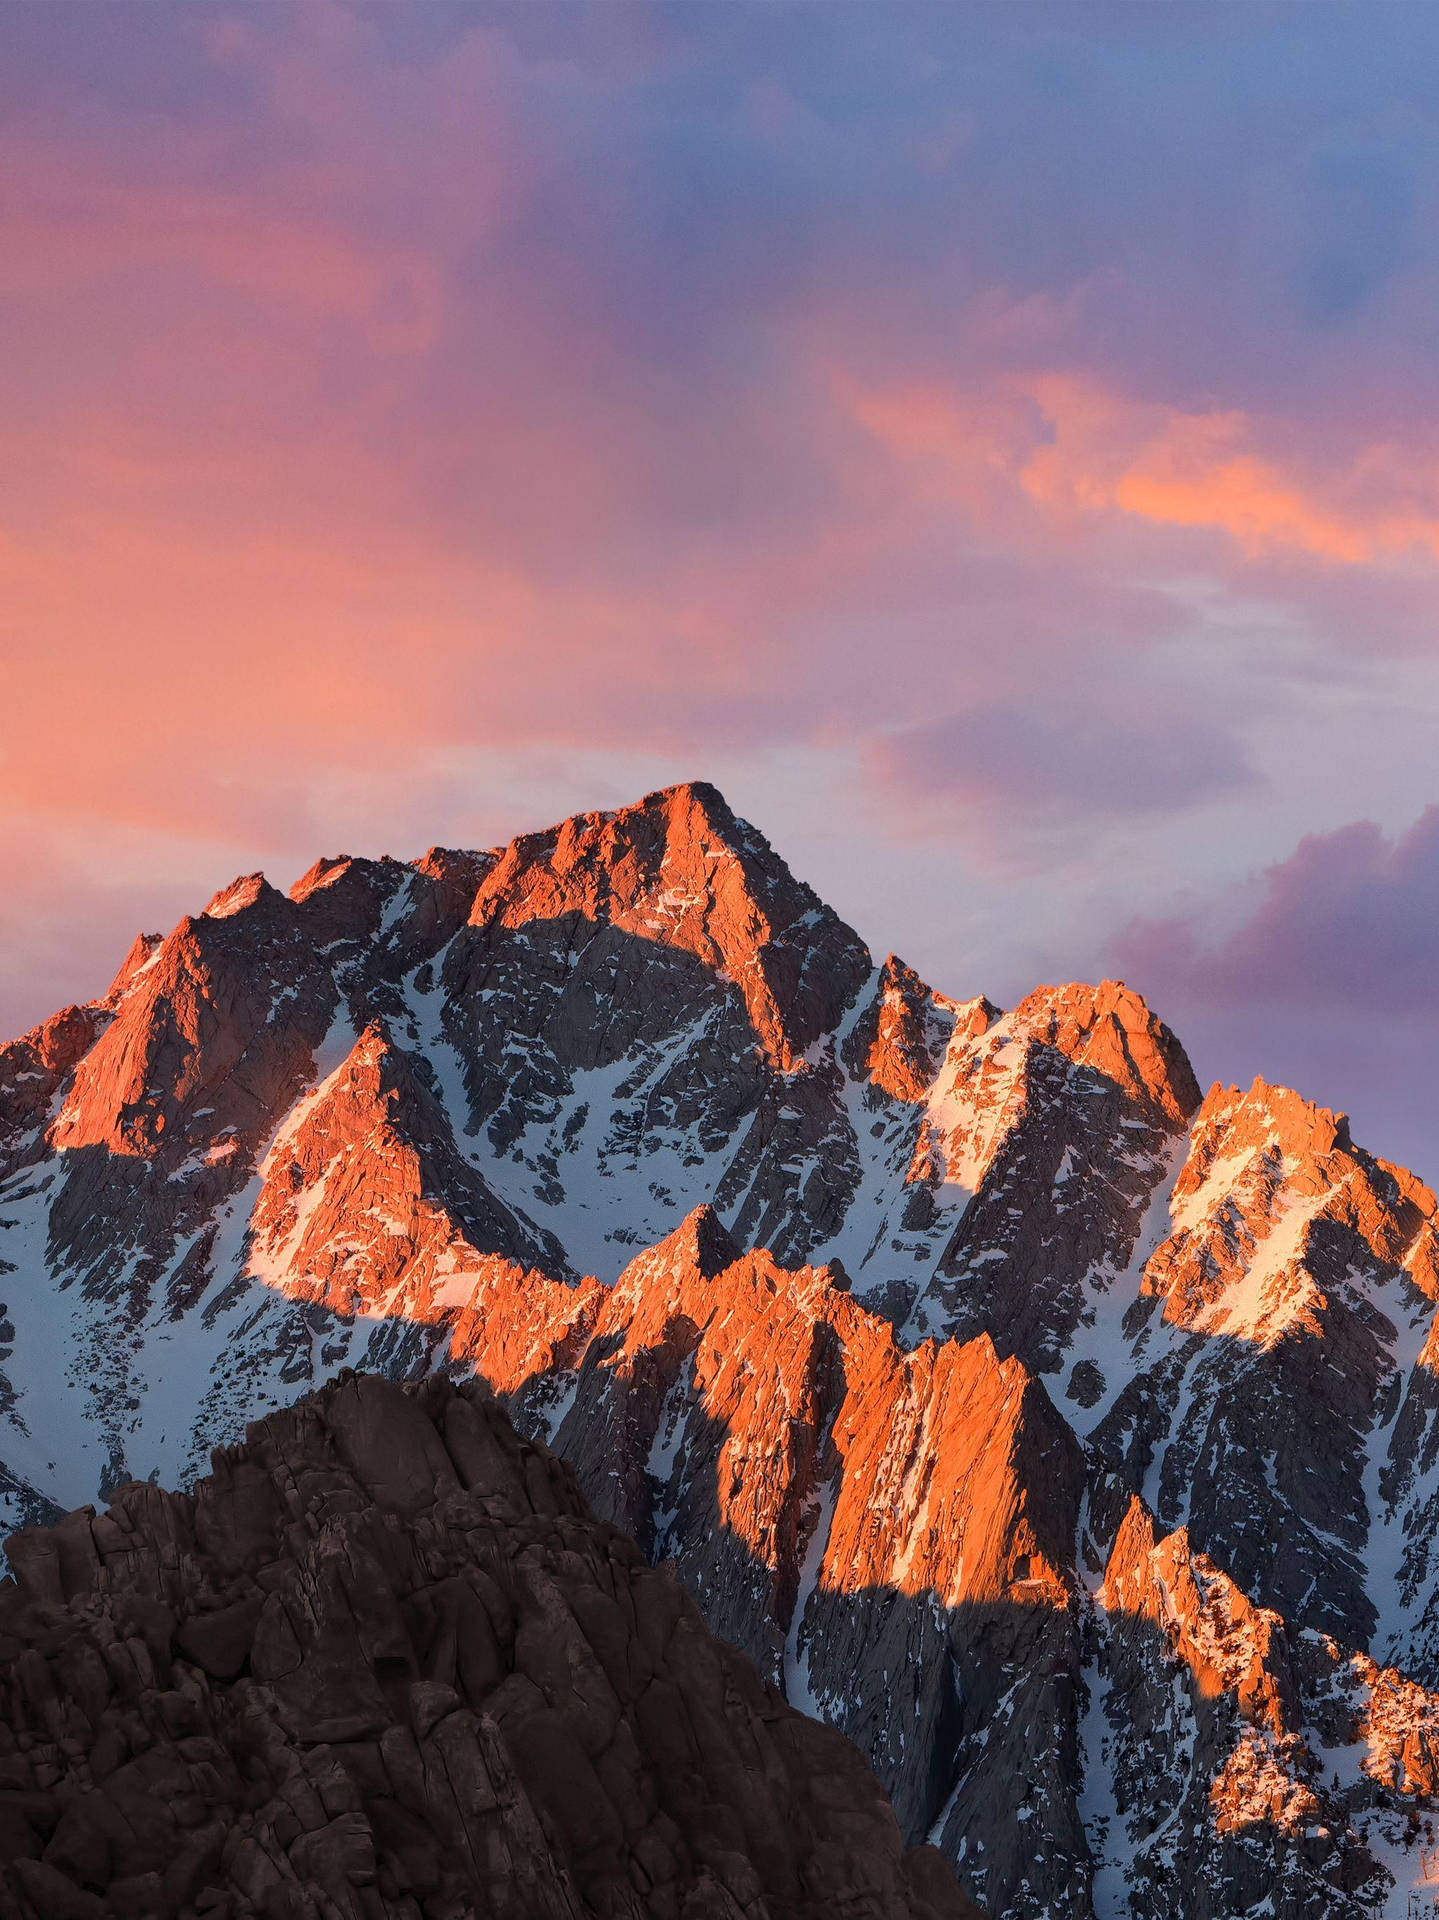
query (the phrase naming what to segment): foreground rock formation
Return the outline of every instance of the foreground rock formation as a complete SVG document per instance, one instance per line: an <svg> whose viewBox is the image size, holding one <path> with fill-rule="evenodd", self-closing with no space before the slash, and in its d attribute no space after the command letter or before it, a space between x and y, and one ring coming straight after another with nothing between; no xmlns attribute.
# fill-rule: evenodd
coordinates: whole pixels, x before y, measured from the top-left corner
<svg viewBox="0 0 1439 1920"><path fill-rule="evenodd" d="M253 1417L352 1366L392 1377L480 1377L523 1429L570 1459L595 1510L675 1568L714 1631L746 1650L766 1678L861 1745L913 1842L931 1835L989 1911L1037 1918L1240 1914L1269 1895L1286 1917L1400 1913L1439 1884L1428 1805L1439 1700L1439 1230L1433 1193L1353 1140L1345 1118L1263 1082L1201 1094L1176 1036L1122 983L1042 987L1010 1011L933 991L893 955L880 964L710 788L689 786L481 853L432 852L419 862L323 860L286 897L248 875L169 935L138 939L107 994L0 1050L0 1491L11 1522L50 1517L136 1477L183 1485Z"/></svg>
<svg viewBox="0 0 1439 1920"><path fill-rule="evenodd" d="M478 1913L504 1920L739 1920L979 1920L934 1849L904 1851L894 1816L854 1747L765 1688L747 1661L710 1635L677 1581L587 1511L570 1473L543 1448L521 1441L485 1392L434 1381L416 1391L349 1375L311 1400L256 1425L188 1495L128 1485L103 1515L88 1509L10 1540L18 1585L0 1591L0 1912L12 1920L266 1916L268 1920L437 1920Z"/></svg>

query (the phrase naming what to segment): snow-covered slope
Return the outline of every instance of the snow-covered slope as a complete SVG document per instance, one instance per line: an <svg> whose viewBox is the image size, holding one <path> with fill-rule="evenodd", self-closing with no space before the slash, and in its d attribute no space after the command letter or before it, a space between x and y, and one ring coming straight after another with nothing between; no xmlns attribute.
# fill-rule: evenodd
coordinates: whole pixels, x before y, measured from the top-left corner
<svg viewBox="0 0 1439 1920"><path fill-rule="evenodd" d="M107 994L0 1050L0 1495L12 1525L98 1498L129 1478L185 1482L250 1419L350 1365L403 1377L439 1368L482 1377L575 1464L594 1506L675 1563L716 1629L865 1747L913 1838L931 1832L995 1914L1182 1914L1399 1912L1428 1869L1423 1821L1439 1674L1439 1412L1435 1198L1418 1181L1357 1148L1343 1119L1265 1085L1200 1093L1178 1041L1124 985L1042 987L1011 1011L934 992L893 956L881 965L712 789L692 785L484 852L321 862L287 896L246 875L164 939L139 938Z"/></svg>

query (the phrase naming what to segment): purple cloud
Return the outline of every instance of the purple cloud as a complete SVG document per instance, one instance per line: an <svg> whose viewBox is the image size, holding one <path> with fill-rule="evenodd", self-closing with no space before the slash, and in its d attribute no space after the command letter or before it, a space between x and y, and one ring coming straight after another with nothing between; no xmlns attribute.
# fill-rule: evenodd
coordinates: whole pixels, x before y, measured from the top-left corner
<svg viewBox="0 0 1439 1920"><path fill-rule="evenodd" d="M1429 806L1407 830L1393 838L1367 820L1303 839L1291 854L1249 883L1177 916L1135 920L1109 945L1103 961L1148 995L1185 1037L1201 1073L1245 1083L1255 1072L1354 1115L1357 1138L1435 1181L1439 1177L1439 970L1435 961L1439 922L1439 806Z"/></svg>
<svg viewBox="0 0 1439 1920"><path fill-rule="evenodd" d="M1338 1009L1439 1020L1439 968L1436 964L1436 933L1439 929L1439 806L1430 806L1406 832L1390 840L1374 822L1363 821L1303 839L1289 858L1268 868L1258 884L1258 902L1235 929L1217 940L1206 940L1204 914L1134 922L1115 945L1115 957L1134 970L1218 1008L1239 1001L1306 1010L1317 1017Z"/></svg>
<svg viewBox="0 0 1439 1920"><path fill-rule="evenodd" d="M1218 795L1263 785L1234 738L1215 725L1164 720L1144 711L1130 716L1106 710L1102 697L1076 712L1047 713L1037 706L990 705L890 733L870 747L869 770L881 783L916 803L954 804L1043 824L1083 825L1108 817L1144 817L1179 812Z"/></svg>

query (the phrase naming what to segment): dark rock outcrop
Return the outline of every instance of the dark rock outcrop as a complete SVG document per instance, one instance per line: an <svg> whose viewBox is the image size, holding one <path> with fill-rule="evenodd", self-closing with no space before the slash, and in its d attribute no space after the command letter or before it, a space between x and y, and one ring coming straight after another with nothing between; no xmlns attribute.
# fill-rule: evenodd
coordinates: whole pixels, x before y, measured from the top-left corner
<svg viewBox="0 0 1439 1920"><path fill-rule="evenodd" d="M103 1515L86 1509L10 1540L17 1584L0 1589L0 1912L9 1920L242 1920L455 1920L478 1914L501 1920L830 1920L976 1920L935 1850L904 1851L894 1817L857 1751L839 1734L798 1714L734 1651L712 1637L671 1572L652 1569L629 1539L591 1517L567 1467L516 1433L483 1388L432 1381L416 1390L349 1374L310 1400L257 1424L188 1495L127 1485Z"/></svg>

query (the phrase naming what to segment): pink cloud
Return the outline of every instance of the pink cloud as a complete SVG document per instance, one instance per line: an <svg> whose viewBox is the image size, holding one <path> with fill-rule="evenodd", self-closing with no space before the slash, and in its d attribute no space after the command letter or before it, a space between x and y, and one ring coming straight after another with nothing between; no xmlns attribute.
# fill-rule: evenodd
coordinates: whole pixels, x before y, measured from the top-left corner
<svg viewBox="0 0 1439 1920"><path fill-rule="evenodd" d="M1429 806L1405 833L1390 838L1374 822L1360 821L1328 833L1306 836L1288 858L1266 869L1256 884L1257 896L1236 927L1214 939L1205 928L1234 914L1212 908L1165 919L1136 919L1112 949L1119 965L1207 1005L1266 1004L1319 1017L1337 1011L1418 1018L1439 1028L1439 980L1434 961L1435 928L1439 925L1439 806Z"/></svg>
<svg viewBox="0 0 1439 1920"><path fill-rule="evenodd" d="M1077 373L1059 369L888 391L849 389L856 416L898 459L908 462L971 514L993 517L999 500L1007 494L1010 519L1022 516L1025 501L1038 508L1050 539L1058 526L1073 537L1086 522L1117 515L1160 529L1190 529L1229 537L1241 562L1293 551L1325 564L1351 566L1439 560L1439 469L1423 446L1357 441L1316 463L1314 448L1285 446L1289 424L1253 418L1239 411L1192 412L1126 396Z"/></svg>
<svg viewBox="0 0 1439 1920"><path fill-rule="evenodd" d="M1368 820L1304 838L1286 859L1180 913L1134 920L1102 950L1101 962L1144 992L1183 1036L1201 1075L1245 1083L1256 1073L1353 1114L1356 1138L1432 1180L1439 1178L1439 1112L1433 1094L1439 1071L1439 988L1434 967L1434 928L1439 922L1439 806L1430 806L1406 830L1392 837Z"/></svg>

